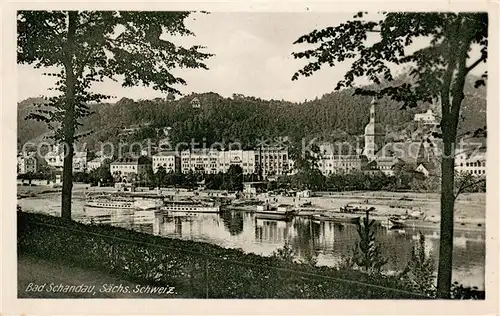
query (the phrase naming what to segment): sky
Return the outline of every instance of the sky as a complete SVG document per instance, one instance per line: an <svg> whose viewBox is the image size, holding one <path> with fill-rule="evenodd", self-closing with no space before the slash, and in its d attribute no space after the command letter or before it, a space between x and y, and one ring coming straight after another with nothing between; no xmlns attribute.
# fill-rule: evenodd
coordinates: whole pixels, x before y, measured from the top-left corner
<svg viewBox="0 0 500 316"><path fill-rule="evenodd" d="M195 37L181 39L179 43L185 45L202 45L207 47L204 51L215 55L205 62L210 70L196 69L179 69L172 72L188 81L186 86L174 86L184 94L210 92L215 92L225 97L229 97L236 93L268 99L282 99L296 102L313 99L333 91L337 83L349 68L351 62L345 62L333 68L325 67L310 77L301 77L296 81L291 81L292 74L307 64L306 60L294 59L291 53L300 51L311 46L293 45L295 40L315 29L321 29L328 26L335 26L352 18L354 13L272 13L268 12L258 13L233 12L229 13L216 12L209 14L193 14L186 22L187 27L195 33ZM44 69L36 69L27 65L18 65L18 101L50 93L47 89L53 85L54 80L43 75ZM109 80L92 86L92 91L108 94L112 93L118 99L125 97L135 99L149 99L166 96L165 94L147 87L122 88L119 83Z"/></svg>

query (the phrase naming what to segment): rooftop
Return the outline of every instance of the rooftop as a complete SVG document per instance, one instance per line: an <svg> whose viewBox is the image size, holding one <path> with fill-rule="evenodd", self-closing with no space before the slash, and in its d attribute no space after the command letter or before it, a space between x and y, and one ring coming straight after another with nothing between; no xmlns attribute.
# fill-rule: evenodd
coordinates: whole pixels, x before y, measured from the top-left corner
<svg viewBox="0 0 500 316"><path fill-rule="evenodd" d="M150 163L146 156L141 156L137 157L135 156L125 156L127 157L123 157L119 158L111 163L113 165L139 165L148 164Z"/></svg>
<svg viewBox="0 0 500 316"><path fill-rule="evenodd" d="M153 155L153 157L164 156L178 156L178 152L176 151L163 151L161 152L156 153L158 154Z"/></svg>

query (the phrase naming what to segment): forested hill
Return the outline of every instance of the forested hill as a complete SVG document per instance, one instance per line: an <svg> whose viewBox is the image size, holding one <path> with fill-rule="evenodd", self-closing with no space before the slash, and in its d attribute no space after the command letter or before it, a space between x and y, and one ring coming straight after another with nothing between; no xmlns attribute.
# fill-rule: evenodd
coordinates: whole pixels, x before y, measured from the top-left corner
<svg viewBox="0 0 500 316"><path fill-rule="evenodd" d="M282 136L287 136L296 141L300 141L303 137L310 138L317 137L331 141L351 141L355 135L362 135L369 118L370 97L354 96L351 89L325 94L320 98L299 103L295 103L278 100L267 100L235 94L232 98L224 98L215 93L194 94L185 96L178 100L169 102L157 99L136 101L124 98L115 103L98 104L92 105L94 114L84 120L84 126L79 130L86 131L92 130L93 134L83 139L91 149L96 142L105 141L116 142L118 134L122 129L133 125L150 122L152 127L171 127L172 142L190 142L192 138L200 142L205 139L206 143L239 141L248 146L253 146L258 139L271 139ZM400 105L390 100L381 99L377 108L377 118L386 130L388 137L396 139L405 133L410 127L414 114L425 111L430 106L425 104L413 109L400 110ZM460 123L462 129L472 130L486 125L486 88L475 89L468 83L462 113L464 118ZM18 145L33 139L40 140L49 130L41 123L23 119L32 110L35 99L29 99L18 104ZM136 138L155 137L150 128L141 132ZM201 101L201 108L195 109L189 103L195 96Z"/></svg>

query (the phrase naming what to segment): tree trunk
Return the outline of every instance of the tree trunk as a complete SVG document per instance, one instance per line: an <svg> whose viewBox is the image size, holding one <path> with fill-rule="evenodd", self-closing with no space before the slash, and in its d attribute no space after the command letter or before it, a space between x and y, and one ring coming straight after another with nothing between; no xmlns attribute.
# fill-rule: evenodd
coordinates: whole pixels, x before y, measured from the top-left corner
<svg viewBox="0 0 500 316"><path fill-rule="evenodd" d="M65 60L64 65L66 78L65 105L65 109L62 127L64 150L64 157L62 181L63 181L62 194L62 198L61 217L66 220L71 220L71 213L72 191L73 183L72 174L74 147L75 125L76 121L75 112L75 87L76 81L74 76L73 63L73 46L76 30L78 13L75 11L70 11L68 16L69 20L68 25L68 32L65 50Z"/></svg>
<svg viewBox="0 0 500 316"><path fill-rule="evenodd" d="M477 21L471 20L466 18L465 14L460 14L457 20L457 31L452 35L450 48L455 56L452 64L450 63L450 68L457 69L455 77L451 85L451 81L444 81L447 85L447 91L442 93L442 97L445 96L445 102L442 106L443 112L442 126L444 150L442 160L441 199L441 220L440 227L441 231L439 256L437 297L449 300L452 281L452 261L454 222L454 205L455 197L454 192L455 168L455 152L458 123L461 105L464 98L464 89L465 79L468 72L466 65L468 54L474 34ZM451 103L448 97L451 95Z"/></svg>
<svg viewBox="0 0 500 316"><path fill-rule="evenodd" d="M445 299L450 298L450 292L452 276L452 259L453 243L454 221L454 154L451 154L452 150L453 142L449 137L443 137L444 145L444 153L441 164L442 171L441 184L441 202L440 239L438 275L438 282L437 297Z"/></svg>

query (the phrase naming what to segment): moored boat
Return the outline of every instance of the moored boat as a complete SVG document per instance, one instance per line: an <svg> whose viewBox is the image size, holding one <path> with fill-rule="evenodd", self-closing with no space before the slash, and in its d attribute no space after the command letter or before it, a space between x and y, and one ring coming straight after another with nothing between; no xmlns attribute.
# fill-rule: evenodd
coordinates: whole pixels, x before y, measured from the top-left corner
<svg viewBox="0 0 500 316"><path fill-rule="evenodd" d="M290 205L280 204L282 205L272 206L268 204L259 206L258 207L255 213L256 218L261 219L273 219L286 220L290 220L296 215L296 211L294 211Z"/></svg>
<svg viewBox="0 0 500 316"><path fill-rule="evenodd" d="M391 229L397 229L405 227L405 222L403 219L395 217L389 217L386 222L383 222L384 225Z"/></svg>
<svg viewBox="0 0 500 316"><path fill-rule="evenodd" d="M220 206L213 203L204 203L188 201L168 201L170 202L165 202L164 206L160 207L160 210L170 212L177 212L189 214L192 213L220 213Z"/></svg>
<svg viewBox="0 0 500 316"><path fill-rule="evenodd" d="M134 199L132 198L115 196L105 195L100 195L98 196L89 196L86 198L85 205L86 206L97 208L120 209L134 209Z"/></svg>
<svg viewBox="0 0 500 316"><path fill-rule="evenodd" d="M315 220L324 221L328 221L342 223L349 223L354 224L359 222L360 218L360 216L344 216L338 215L340 216L331 215L318 214L314 215L311 216Z"/></svg>
<svg viewBox="0 0 500 316"><path fill-rule="evenodd" d="M100 195L87 195L86 197L85 206L96 208L121 209L127 209L146 210L151 209L158 208L163 205L163 200L156 198L150 198L140 197L126 196L114 194L102 194Z"/></svg>

